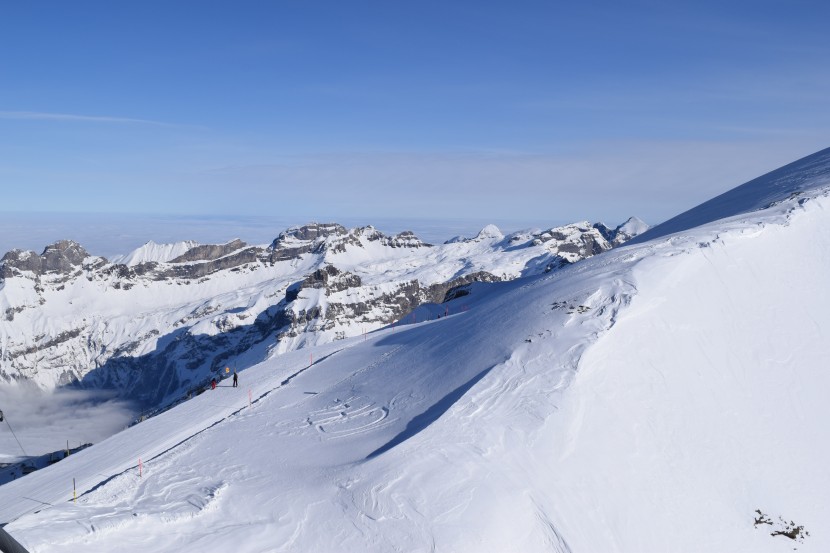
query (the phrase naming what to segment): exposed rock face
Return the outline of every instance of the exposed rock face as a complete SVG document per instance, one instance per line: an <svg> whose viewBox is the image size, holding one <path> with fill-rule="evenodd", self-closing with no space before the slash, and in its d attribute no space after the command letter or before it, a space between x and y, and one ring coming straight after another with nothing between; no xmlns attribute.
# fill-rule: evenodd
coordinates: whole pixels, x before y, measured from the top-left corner
<svg viewBox="0 0 830 553"><path fill-rule="evenodd" d="M597 227L585 222L552 229L536 235L534 241L535 245L549 244L548 250L569 261L569 257L579 259L600 253L613 247L608 239Z"/></svg>
<svg viewBox="0 0 830 553"><path fill-rule="evenodd" d="M341 236L349 234L346 228L335 223L324 224L312 223L301 227L293 227L281 233L272 243L269 248L270 252L269 261L274 262L295 258L303 254L314 252L320 248L324 242L323 239L332 236Z"/></svg>
<svg viewBox="0 0 830 553"><path fill-rule="evenodd" d="M309 345L336 340L397 322L423 303L441 303L471 293L471 282L493 282L549 271L613 247L623 232L600 224L579 223L537 232L515 233L506 237L493 225L471 238L460 238L442 246L427 245L409 231L391 237L369 226L350 230L336 223L313 223L283 231L266 249L235 240L226 244L193 246L168 262L130 254L131 266L91 256L76 242L62 241L47 247L41 255L15 249L0 259L0 379L32 379L47 388L76 382L86 386L114 388L135 399L154 404L168 402L210 378L228 364L252 363L269 355ZM164 251L165 245L153 245L155 251Z"/></svg>
<svg viewBox="0 0 830 553"><path fill-rule="evenodd" d="M384 245L394 248L411 248L432 247L432 245L421 241L412 231L404 231L392 237L385 236L381 233L378 233L379 237L377 239L381 240Z"/></svg>
<svg viewBox="0 0 830 553"><path fill-rule="evenodd" d="M0 263L0 278L7 278L28 272L38 276L50 273L68 274L80 267L85 259L90 257L87 251L76 242L69 240L63 240L46 247L40 257L34 251L13 250L5 254Z"/></svg>
<svg viewBox="0 0 830 553"><path fill-rule="evenodd" d="M360 276L346 272L342 272L332 265L328 265L315 271L306 277L300 288L324 288L327 294L329 294L351 288L355 288L361 286L361 281Z"/></svg>
<svg viewBox="0 0 830 553"><path fill-rule="evenodd" d="M200 245L192 248L182 255L171 260L170 263L178 263L198 261L209 261L218 259L227 255L246 246L243 241L237 239L228 243L220 245Z"/></svg>
<svg viewBox="0 0 830 553"><path fill-rule="evenodd" d="M9 278L19 275L23 272L30 272L36 275L41 274L42 260L34 251L27 251L15 249L5 254L0 263L0 277L4 278Z"/></svg>
<svg viewBox="0 0 830 553"><path fill-rule="evenodd" d="M223 257L213 258L208 261L187 264L171 262L169 268L157 273L156 278L160 280L167 279L197 279L224 270L237 268L245 264L259 262L263 253L262 249L255 247L250 247ZM215 250L209 255L213 255L220 250ZM236 250L231 248L231 252Z"/></svg>

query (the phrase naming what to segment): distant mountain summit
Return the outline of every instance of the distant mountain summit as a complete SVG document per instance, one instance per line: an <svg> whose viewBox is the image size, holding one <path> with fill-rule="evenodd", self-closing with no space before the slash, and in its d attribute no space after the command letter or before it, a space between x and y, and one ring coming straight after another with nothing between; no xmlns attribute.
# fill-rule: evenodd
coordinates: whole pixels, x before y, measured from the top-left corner
<svg viewBox="0 0 830 553"><path fill-rule="evenodd" d="M131 267L143 263L153 262L158 263L168 262L180 256L189 250L199 245L196 241L185 241L169 244L158 244L151 240L130 253L126 255L116 257L111 260L113 264L123 264Z"/></svg>
<svg viewBox="0 0 830 553"><path fill-rule="evenodd" d="M15 276L23 275L27 273L36 276L51 274L69 274L81 266L84 261L91 256L80 244L70 240L61 240L45 248L40 256L34 252L15 249L5 254L0 261L0 278L5 279Z"/></svg>

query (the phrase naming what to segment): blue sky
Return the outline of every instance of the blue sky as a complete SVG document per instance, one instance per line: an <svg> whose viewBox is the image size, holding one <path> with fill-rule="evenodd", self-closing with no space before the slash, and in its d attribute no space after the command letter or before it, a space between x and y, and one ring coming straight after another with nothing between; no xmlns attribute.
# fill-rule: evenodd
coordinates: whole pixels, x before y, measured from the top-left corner
<svg viewBox="0 0 830 553"><path fill-rule="evenodd" d="M267 216L289 221L352 219L510 221L539 227L586 218L615 224L634 214L654 224L758 175L830 145L828 5L821 2L505 2L469 1L375 2L343 1L18 2L4 5L0 19L0 211L221 216Z"/></svg>

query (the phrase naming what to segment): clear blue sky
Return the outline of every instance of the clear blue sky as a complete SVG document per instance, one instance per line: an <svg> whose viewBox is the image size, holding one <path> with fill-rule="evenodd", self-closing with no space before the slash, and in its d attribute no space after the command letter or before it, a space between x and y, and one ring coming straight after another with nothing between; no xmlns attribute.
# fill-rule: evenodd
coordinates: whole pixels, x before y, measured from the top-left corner
<svg viewBox="0 0 830 553"><path fill-rule="evenodd" d="M371 1L148 1L132 2L7 2L0 13L0 211L135 213L209 215L267 215L289 220L356 218L457 218L522 221L541 226L581 219L618 223L633 213L654 224L742 182L830 144L829 4L825 2L743 2Z"/></svg>

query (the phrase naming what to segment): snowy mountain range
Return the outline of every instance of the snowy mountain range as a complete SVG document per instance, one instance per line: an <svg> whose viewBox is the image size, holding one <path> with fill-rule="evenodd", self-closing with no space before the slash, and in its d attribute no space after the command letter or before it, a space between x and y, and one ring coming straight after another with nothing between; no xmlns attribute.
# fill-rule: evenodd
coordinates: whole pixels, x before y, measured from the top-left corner
<svg viewBox="0 0 830 553"><path fill-rule="evenodd" d="M491 228L474 238L430 248L409 237L379 237L371 228L331 233L333 226L289 230L266 249L214 245L183 261L153 261L146 271L87 258L75 245L55 246L73 260L70 276L43 268L63 265L49 248L37 262L29 253L6 256L4 293L14 318L42 331L63 328L33 314L38 304L64 322L79 305L116 318L121 308L134 320L176 321L194 336L221 336L216 321L286 302L286 333L272 349L255 342L238 389L223 384L49 467L0 487L0 522L31 551L190 551L625 552L769 552L830 550L830 429L830 370L830 294L825 293L830 266L830 148L754 180L651 229L618 248L563 265L559 234L607 237L588 228L502 237ZM420 303L410 324L386 325L383 318L414 307L396 287L416 277L419 291L443 282L444 305ZM334 304L352 306L365 303L378 329L362 335L361 319L333 317L334 327L314 332ZM478 278L457 288L451 280L484 271L499 279ZM140 336L141 322L116 326ZM142 313L131 306L138 302L159 306ZM212 293L200 299L187 280ZM230 268L218 266L247 256L253 259ZM95 335L107 336L103 314ZM115 293L131 299L105 305ZM318 305L318 317L299 316ZM314 345L312 359L298 344ZM218 269L201 276L202 263Z"/></svg>
<svg viewBox="0 0 830 553"><path fill-rule="evenodd" d="M269 246L252 246L238 240L212 246L190 242L160 244L150 243L113 261L89 255L80 244L66 240L48 246L40 255L32 251L12 250L0 262L0 378L28 379L47 389L76 383L84 387L113 389L155 408L202 387L228 365L241 370L271 355L355 336L395 323L421 304L440 303L471 283L509 280L556 269L619 245L648 228L635 217L615 229L585 222L539 231L520 232L505 236L492 224L472 238L457 238L437 247L424 243L409 231L390 237L370 227L348 229L336 224L311 224L285 230ZM433 309L430 316L437 316L445 309Z"/></svg>

